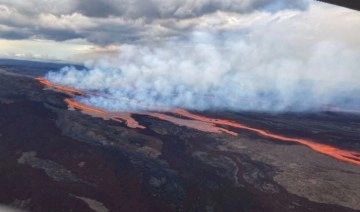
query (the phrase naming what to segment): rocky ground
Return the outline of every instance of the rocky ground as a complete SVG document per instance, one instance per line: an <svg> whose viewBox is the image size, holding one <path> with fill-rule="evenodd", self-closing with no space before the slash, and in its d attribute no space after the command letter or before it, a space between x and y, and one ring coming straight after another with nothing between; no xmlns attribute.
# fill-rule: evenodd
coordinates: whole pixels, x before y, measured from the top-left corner
<svg viewBox="0 0 360 212"><path fill-rule="evenodd" d="M94 211L98 212L115 211L351 211L360 210L360 166L340 161L314 151L305 146L269 139L245 130L237 130L238 136L203 132L180 126L145 115L136 115L136 120L147 129L131 129L122 123L89 116L77 110L69 110L64 100L67 95L46 89L30 76L24 76L22 71L13 72L6 66L0 70L0 184L0 204L30 211ZM206 112L207 116L226 118L287 135L308 138L341 148L360 152L359 141L360 116L334 113L310 114L284 114L280 115L221 112L214 113Z"/></svg>

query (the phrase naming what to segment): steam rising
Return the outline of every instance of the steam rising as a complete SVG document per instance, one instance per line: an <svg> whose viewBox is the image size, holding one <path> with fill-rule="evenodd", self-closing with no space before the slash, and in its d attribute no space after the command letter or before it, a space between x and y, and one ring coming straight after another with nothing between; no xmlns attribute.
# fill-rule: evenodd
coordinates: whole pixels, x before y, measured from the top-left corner
<svg viewBox="0 0 360 212"><path fill-rule="evenodd" d="M313 3L307 11L282 10L275 13L259 11L248 14L219 13L215 16L203 17L196 30L180 39L158 43L150 43L146 45L122 45L118 58L109 58L85 63L86 70L78 70L73 67L66 67L59 71L47 73L46 78L54 83L69 86L77 89L96 90L95 94L81 97L77 100L84 104L112 111L144 110L164 108L182 108L198 110L210 109L215 110L219 109L282 112L287 111L297 111L320 110L327 104L340 108L360 108L360 102L360 19L360 14L349 10ZM220 21L223 26L222 30L214 30L210 27Z"/></svg>

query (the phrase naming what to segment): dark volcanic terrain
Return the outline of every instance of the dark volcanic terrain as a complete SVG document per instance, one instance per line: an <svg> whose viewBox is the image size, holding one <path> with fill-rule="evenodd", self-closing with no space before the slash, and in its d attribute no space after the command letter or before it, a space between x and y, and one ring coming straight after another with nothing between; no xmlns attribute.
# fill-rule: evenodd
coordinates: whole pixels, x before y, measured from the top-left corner
<svg viewBox="0 0 360 212"><path fill-rule="evenodd" d="M209 133L178 125L150 116L138 114L133 117L146 129L133 129L120 122L93 117L78 110L69 110L64 100L68 95L47 89L32 77L23 75L26 71L17 70L13 73L14 68L3 66L0 70L0 203L9 206L29 211L94 211L98 212L117 211L280 211L353 211L360 210L360 165L344 162L315 151L304 145L267 138L250 131L223 127L236 132L237 136L221 133ZM336 113L332 112L313 114L272 114L217 112L205 112L201 114L208 117L223 118L282 135L313 140L340 149L360 152L360 116L355 114Z"/></svg>

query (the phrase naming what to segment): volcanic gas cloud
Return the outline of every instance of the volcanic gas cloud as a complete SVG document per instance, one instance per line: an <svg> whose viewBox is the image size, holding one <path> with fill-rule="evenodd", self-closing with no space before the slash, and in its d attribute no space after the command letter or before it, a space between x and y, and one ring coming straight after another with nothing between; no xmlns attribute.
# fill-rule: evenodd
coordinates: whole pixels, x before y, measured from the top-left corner
<svg viewBox="0 0 360 212"><path fill-rule="evenodd" d="M224 21L223 30L213 31L203 28L201 24L183 37L163 42L120 45L119 57L86 62L84 71L71 67L66 67L59 71L51 72L45 78L56 84L89 91L95 90L103 95L88 95L77 99L82 103L111 111L126 110L145 110L149 107L183 108L197 110L268 111L272 112L322 110L325 104L340 109L354 110L360 108L360 45L358 37L360 36L360 14L344 8L340 9L323 4L311 3L309 10L301 11L286 9L275 12L257 11L245 14L224 14L220 17L216 16L209 20L204 17L203 24L211 24L217 21ZM123 99L132 99L124 102Z"/></svg>

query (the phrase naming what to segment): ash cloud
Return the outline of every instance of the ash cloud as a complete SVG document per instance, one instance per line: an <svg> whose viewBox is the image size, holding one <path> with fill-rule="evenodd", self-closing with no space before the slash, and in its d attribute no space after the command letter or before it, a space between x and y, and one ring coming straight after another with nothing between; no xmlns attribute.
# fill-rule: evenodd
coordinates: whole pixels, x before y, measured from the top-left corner
<svg viewBox="0 0 360 212"><path fill-rule="evenodd" d="M78 70L72 67L65 67L61 71L48 73L46 78L55 83L86 90L96 90L97 94L78 98L77 100L88 105L113 111L154 109L159 108L184 108L196 110L219 110L284 112L285 111L317 111L328 105L335 107L348 109L360 108L360 44L358 38L360 34L360 17L358 13L319 4L314 4L306 11L282 10L275 13L260 11L247 14L228 14L218 13L217 16L203 17L204 21L200 21L193 32L179 39L142 45L121 45L119 57L86 62L87 70Z"/></svg>

